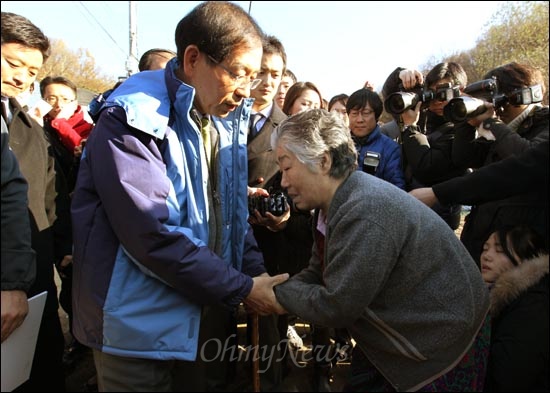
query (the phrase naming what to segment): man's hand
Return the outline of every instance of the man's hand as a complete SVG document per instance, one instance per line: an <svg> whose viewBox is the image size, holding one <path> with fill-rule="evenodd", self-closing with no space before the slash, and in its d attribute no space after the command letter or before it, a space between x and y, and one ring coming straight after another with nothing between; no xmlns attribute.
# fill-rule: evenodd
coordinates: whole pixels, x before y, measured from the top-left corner
<svg viewBox="0 0 550 393"><path fill-rule="evenodd" d="M486 102L484 102L484 106L486 107L486 110L482 113L470 119L468 119L467 123L477 128L487 119L495 117L495 109L492 103Z"/></svg>
<svg viewBox="0 0 550 393"><path fill-rule="evenodd" d="M287 200L285 198L285 211L281 216L276 216L269 212L265 212L267 213L263 217L257 209L254 211L254 215L249 215L248 222L252 225L260 225L265 226L272 231L276 232L284 229L285 228L290 217L290 207Z"/></svg>
<svg viewBox="0 0 550 393"><path fill-rule="evenodd" d="M400 71L399 76L402 82L403 87L406 89L411 89L415 87L424 83L424 79L422 73L416 70L405 69Z"/></svg>
<svg viewBox="0 0 550 393"><path fill-rule="evenodd" d="M371 82L367 80L364 84L363 88L366 89L373 91L374 91L374 86Z"/></svg>
<svg viewBox="0 0 550 393"><path fill-rule="evenodd" d="M65 255L58 265L57 266L58 274L59 274L61 278L68 278L68 274L72 274L72 267L73 257L72 255Z"/></svg>
<svg viewBox="0 0 550 393"><path fill-rule="evenodd" d="M273 287L286 281L289 277L288 273L281 274L271 277L266 273L253 278L254 282L252 289L248 296L244 299L244 303L248 310L256 312L260 315L268 315L274 313L282 314L286 312L282 306L278 303L273 290Z"/></svg>
<svg viewBox="0 0 550 393"><path fill-rule="evenodd" d="M263 188L253 187L248 186L247 189L247 193L248 197L257 196L263 196L267 197L269 196L269 192Z"/></svg>
<svg viewBox="0 0 550 393"><path fill-rule="evenodd" d="M8 291L1 291L1 342L8 338L14 330L16 330L22 323L28 313L28 302L26 292L19 290L10 290Z"/></svg>
<svg viewBox="0 0 550 393"><path fill-rule="evenodd" d="M410 194L425 204L430 207L433 207L438 201L437 197L436 196L431 187L427 187L423 188L420 188L412 190L408 193Z"/></svg>
<svg viewBox="0 0 550 393"><path fill-rule="evenodd" d="M83 138L85 139L82 139L79 145L75 146L74 150L74 154L75 158L80 158L84 149L85 143L86 145L87 138Z"/></svg>
<svg viewBox="0 0 550 393"><path fill-rule="evenodd" d="M415 107L414 109L408 109L404 111L401 115L403 123L403 124L406 128L406 126L416 125L420 117L422 102L418 102Z"/></svg>

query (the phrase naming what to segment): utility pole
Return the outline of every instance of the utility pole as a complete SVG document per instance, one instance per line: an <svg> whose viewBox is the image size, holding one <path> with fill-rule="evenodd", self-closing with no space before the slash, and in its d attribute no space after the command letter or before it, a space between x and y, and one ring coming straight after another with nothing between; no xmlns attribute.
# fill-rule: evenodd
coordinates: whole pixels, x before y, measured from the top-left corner
<svg viewBox="0 0 550 393"><path fill-rule="evenodd" d="M128 77L137 72L138 70L137 45L137 1L129 1L129 25L130 29L129 34L129 55L126 63L127 75Z"/></svg>

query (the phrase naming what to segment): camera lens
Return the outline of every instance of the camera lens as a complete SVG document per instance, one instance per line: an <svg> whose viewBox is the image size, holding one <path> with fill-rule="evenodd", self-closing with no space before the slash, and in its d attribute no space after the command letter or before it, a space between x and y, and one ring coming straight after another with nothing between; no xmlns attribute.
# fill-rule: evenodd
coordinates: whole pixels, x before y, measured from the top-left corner
<svg viewBox="0 0 550 393"><path fill-rule="evenodd" d="M406 110L415 106L418 101L418 95L414 93L398 92L390 95L386 100L384 104L386 111L391 114L400 114Z"/></svg>
<svg viewBox="0 0 550 393"><path fill-rule="evenodd" d="M459 97L451 100L444 108L444 115L449 121L454 122L461 122L466 120L466 119L474 117L484 112L486 109L483 101L475 98L469 97Z"/></svg>

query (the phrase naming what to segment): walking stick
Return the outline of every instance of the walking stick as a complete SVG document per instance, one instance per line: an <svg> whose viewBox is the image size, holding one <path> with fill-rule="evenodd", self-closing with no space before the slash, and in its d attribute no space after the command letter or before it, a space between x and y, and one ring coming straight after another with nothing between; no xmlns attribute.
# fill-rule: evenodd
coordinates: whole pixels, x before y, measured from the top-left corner
<svg viewBox="0 0 550 393"><path fill-rule="evenodd" d="M253 354L252 352L253 358L253 367L252 371L253 375L252 374L253 380L253 392L260 392L259 362L259 356L258 358L259 348L259 320L258 314L254 312L252 315L252 338Z"/></svg>

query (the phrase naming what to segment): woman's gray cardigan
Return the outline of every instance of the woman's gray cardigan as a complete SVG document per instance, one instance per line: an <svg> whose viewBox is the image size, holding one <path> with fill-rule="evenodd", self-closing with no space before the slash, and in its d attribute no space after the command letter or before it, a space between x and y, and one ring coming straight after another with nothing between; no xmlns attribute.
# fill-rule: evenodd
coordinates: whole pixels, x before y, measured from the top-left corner
<svg viewBox="0 0 550 393"><path fill-rule="evenodd" d="M346 327L368 358L398 391L416 390L452 369L469 349L486 317L489 305L488 292L476 265L455 234L437 214L413 197L389 183L356 170L337 190L329 208L324 257L325 265L323 273L315 242L309 267L276 288L276 296L285 309L312 323L332 327Z"/></svg>

